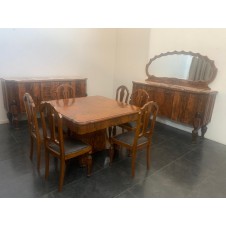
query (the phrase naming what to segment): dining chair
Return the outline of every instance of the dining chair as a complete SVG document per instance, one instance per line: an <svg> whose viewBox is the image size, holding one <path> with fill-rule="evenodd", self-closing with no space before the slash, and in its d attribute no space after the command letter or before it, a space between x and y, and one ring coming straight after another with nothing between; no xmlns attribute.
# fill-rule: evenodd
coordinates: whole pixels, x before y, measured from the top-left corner
<svg viewBox="0 0 226 226"><path fill-rule="evenodd" d="M41 119L42 123L44 140L45 152L45 177L47 180L49 173L49 156L51 155L57 158L60 162L60 177L59 182L58 191L62 191L66 166L66 161L73 158L80 157L85 161L87 168L87 176L90 176L91 172L92 162L92 155L91 157L92 150L92 146L89 145L79 140L75 140L75 139L69 136L63 136L63 122L62 115L57 112L53 106L46 102L41 104L40 109Z"/></svg>
<svg viewBox="0 0 226 226"><path fill-rule="evenodd" d="M75 100L75 89L69 84L66 83L59 85L56 90L56 91L57 100L63 99L63 104L66 106L72 104ZM68 135L71 135L71 133L70 129L65 127L66 128L63 128L64 131L68 133ZM74 99L70 99L70 104L69 102L69 98L73 98Z"/></svg>
<svg viewBox="0 0 226 226"><path fill-rule="evenodd" d="M131 94L130 100L130 104L134 105L138 107L142 107L150 100L149 95L146 90L142 89L139 89L137 90ZM136 122L127 122L129 123L125 123L119 126L123 129L130 130L135 130L136 128Z"/></svg>
<svg viewBox="0 0 226 226"><path fill-rule="evenodd" d="M143 107L149 100L149 95L146 90L142 89L137 89L136 91L131 94L130 101L129 103L138 107Z"/></svg>
<svg viewBox="0 0 226 226"><path fill-rule="evenodd" d="M114 148L115 144L130 150L131 152L132 164L131 169L132 167L132 177L136 176L135 175L135 165L137 152L138 150L146 148L146 159L147 169L151 168L150 167L150 159L151 143L155 125L157 115L158 111L158 106L155 102L151 101L147 103L140 109L136 122L136 130L127 131L127 132L116 135L111 138L110 159L110 163L112 163L114 155Z"/></svg>
<svg viewBox="0 0 226 226"><path fill-rule="evenodd" d="M127 87L123 85L122 85L118 87L116 91L116 96L115 100L120 102L125 103L127 104L128 102L129 95L129 91ZM112 132L114 136L115 134L116 136L116 126L112 126L114 127L110 127L108 128L109 138L112 136Z"/></svg>
<svg viewBox="0 0 226 226"><path fill-rule="evenodd" d="M129 91L127 87L123 85L122 85L118 87L116 91L116 100L124 103L128 103L129 93Z"/></svg>
<svg viewBox="0 0 226 226"><path fill-rule="evenodd" d="M39 127L37 116L37 110L33 100L30 94L29 93L25 93L23 97L23 100L27 117L29 130L30 138L30 158L32 161L33 157L34 142L36 142L37 160L37 167L38 171L40 170L41 154L41 147L43 142L42 131L41 127Z"/></svg>
<svg viewBox="0 0 226 226"><path fill-rule="evenodd" d="M70 85L66 83L64 84L62 84L57 87L56 91L57 99L64 99L75 98L75 89Z"/></svg>

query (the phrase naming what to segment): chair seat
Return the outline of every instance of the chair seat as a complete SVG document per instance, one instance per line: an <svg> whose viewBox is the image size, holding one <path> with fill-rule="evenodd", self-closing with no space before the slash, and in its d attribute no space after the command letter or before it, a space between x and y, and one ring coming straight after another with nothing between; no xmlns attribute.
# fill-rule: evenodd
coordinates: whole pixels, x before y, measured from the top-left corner
<svg viewBox="0 0 226 226"><path fill-rule="evenodd" d="M121 142L126 144L127 145L132 146L134 141L135 131L131 131L127 132L117 135L112 139L117 140ZM148 140L146 137L142 137L138 139L137 144L138 146L149 141Z"/></svg>
<svg viewBox="0 0 226 226"><path fill-rule="evenodd" d="M65 155L66 155L78 152L82 150L83 149L90 147L91 146L79 140L77 140L69 138L65 138L64 141L64 145ZM51 148L55 150L55 151L60 153L60 149L59 146L54 143L50 143L49 146Z"/></svg>

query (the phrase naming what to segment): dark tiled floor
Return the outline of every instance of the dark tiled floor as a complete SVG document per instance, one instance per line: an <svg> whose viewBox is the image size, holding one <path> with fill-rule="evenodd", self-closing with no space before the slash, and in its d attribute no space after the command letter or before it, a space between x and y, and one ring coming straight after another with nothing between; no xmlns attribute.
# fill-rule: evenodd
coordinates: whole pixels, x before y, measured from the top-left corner
<svg viewBox="0 0 226 226"><path fill-rule="evenodd" d="M42 159L42 165L40 175L36 169L36 162L34 157L33 163L29 158L29 138L26 122L20 122L20 129L16 130L12 129L8 124L0 125L0 197L90 197L119 197L117 198L150 197L226 197L226 146L206 139L202 140L199 138L196 145L191 143L191 134L162 124L157 123L153 141L151 156L151 169L147 172L145 162L145 152L141 151L138 155L136 167L136 175L134 179L131 178L131 167L130 159L124 149L119 154L113 164L109 167L105 160L107 155L106 151L96 153L93 157L93 175L89 178L86 177L85 169L79 167L76 160L71 161L67 164L67 168L65 178L65 184L61 193L57 192L58 180L58 170L52 158L49 178L46 182L44 179L44 159Z"/></svg>

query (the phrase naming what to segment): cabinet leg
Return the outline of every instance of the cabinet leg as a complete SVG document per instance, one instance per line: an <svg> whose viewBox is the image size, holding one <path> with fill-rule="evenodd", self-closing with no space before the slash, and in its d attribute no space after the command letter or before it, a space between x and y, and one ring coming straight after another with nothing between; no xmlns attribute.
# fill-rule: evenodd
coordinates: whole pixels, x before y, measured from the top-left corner
<svg viewBox="0 0 226 226"><path fill-rule="evenodd" d="M8 113L9 116L11 120L10 121L11 125L16 129L17 129L19 128L18 123L18 114L19 110L18 112L18 107L15 100L14 99L10 105L10 113Z"/></svg>
<svg viewBox="0 0 226 226"><path fill-rule="evenodd" d="M19 124L18 121L19 123L18 119L18 115L13 115L12 123L15 129L19 129Z"/></svg>
<svg viewBox="0 0 226 226"><path fill-rule="evenodd" d="M17 114L13 114L10 112L8 112L7 115L7 117L9 121L11 126L12 126L16 129L20 128L19 127L18 122L18 115Z"/></svg>
<svg viewBox="0 0 226 226"><path fill-rule="evenodd" d="M13 117L12 113L8 112L7 113L7 117L11 125L12 125L12 121Z"/></svg>
<svg viewBox="0 0 226 226"><path fill-rule="evenodd" d="M198 134L198 130L194 129L192 132L192 143L196 143L197 141Z"/></svg>
<svg viewBox="0 0 226 226"><path fill-rule="evenodd" d="M193 124L194 128L194 130L192 132L192 142L195 143L196 143L198 135L198 131L200 127L201 123L201 115L200 113L196 113Z"/></svg>
<svg viewBox="0 0 226 226"><path fill-rule="evenodd" d="M204 138L204 136L207 130L207 126L205 125L204 124L201 128L201 137Z"/></svg>

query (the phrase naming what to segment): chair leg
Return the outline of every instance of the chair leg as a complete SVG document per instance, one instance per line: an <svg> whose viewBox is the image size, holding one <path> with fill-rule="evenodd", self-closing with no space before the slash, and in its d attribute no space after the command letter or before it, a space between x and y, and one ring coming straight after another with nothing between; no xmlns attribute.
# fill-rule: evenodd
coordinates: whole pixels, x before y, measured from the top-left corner
<svg viewBox="0 0 226 226"><path fill-rule="evenodd" d="M45 179L47 179L49 175L49 152L47 151L45 151Z"/></svg>
<svg viewBox="0 0 226 226"><path fill-rule="evenodd" d="M54 168L57 173L58 170L58 158L56 157L53 158L54 164Z"/></svg>
<svg viewBox="0 0 226 226"><path fill-rule="evenodd" d="M58 191L61 192L62 190L63 185L64 181L65 169L65 160L62 160L61 158L60 165L60 177Z"/></svg>
<svg viewBox="0 0 226 226"><path fill-rule="evenodd" d="M114 144L111 144L109 151L110 163L110 165L113 161L115 149L114 151Z"/></svg>
<svg viewBox="0 0 226 226"><path fill-rule="evenodd" d="M111 140L112 134L112 127L109 127L108 130L109 140Z"/></svg>
<svg viewBox="0 0 226 226"><path fill-rule="evenodd" d="M132 150L132 177L136 176L135 175L135 170L136 156L136 150Z"/></svg>
<svg viewBox="0 0 226 226"><path fill-rule="evenodd" d="M71 135L71 131L68 127L67 132L68 137L72 136Z"/></svg>
<svg viewBox="0 0 226 226"><path fill-rule="evenodd" d="M146 156L147 170L151 169L150 168L150 145L148 145L146 151Z"/></svg>
<svg viewBox="0 0 226 226"><path fill-rule="evenodd" d="M113 136L117 135L116 134L116 126L114 126L113 129Z"/></svg>
<svg viewBox="0 0 226 226"><path fill-rule="evenodd" d="M37 168L39 172L40 170L41 156L41 146L40 142L37 141Z"/></svg>
<svg viewBox="0 0 226 226"><path fill-rule="evenodd" d="M79 157L79 166L82 168L87 166L88 162L88 156L85 156L83 155Z"/></svg>
<svg viewBox="0 0 226 226"><path fill-rule="evenodd" d="M132 156L131 151L130 149L127 149L128 157L131 157Z"/></svg>
<svg viewBox="0 0 226 226"><path fill-rule="evenodd" d="M92 168L92 156L93 155L89 154L87 156L87 176L88 178L91 174Z"/></svg>
<svg viewBox="0 0 226 226"><path fill-rule="evenodd" d="M30 158L32 161L33 157L33 149L34 141L32 136L30 136Z"/></svg>

